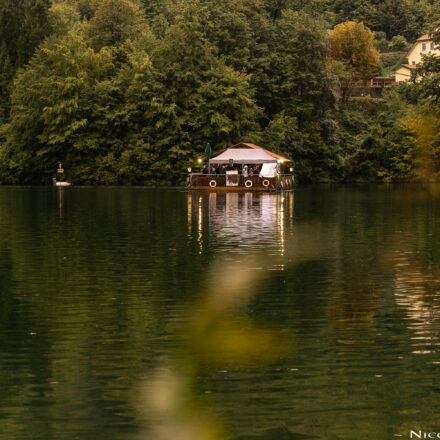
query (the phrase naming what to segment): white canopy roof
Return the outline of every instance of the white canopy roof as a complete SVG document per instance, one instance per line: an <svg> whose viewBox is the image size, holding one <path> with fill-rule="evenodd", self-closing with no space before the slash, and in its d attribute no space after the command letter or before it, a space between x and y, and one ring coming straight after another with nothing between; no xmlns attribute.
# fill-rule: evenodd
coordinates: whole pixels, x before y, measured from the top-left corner
<svg viewBox="0 0 440 440"><path fill-rule="evenodd" d="M272 163L276 163L277 159L267 153L262 149L238 148L231 148L226 150L210 160L210 164L226 164L230 163L231 158L235 164L253 164Z"/></svg>

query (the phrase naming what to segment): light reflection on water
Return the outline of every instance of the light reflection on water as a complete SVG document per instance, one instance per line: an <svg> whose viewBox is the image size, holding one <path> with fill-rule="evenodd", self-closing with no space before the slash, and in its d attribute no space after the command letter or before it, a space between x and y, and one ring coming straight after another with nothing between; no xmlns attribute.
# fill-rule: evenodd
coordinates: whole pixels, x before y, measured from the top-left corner
<svg viewBox="0 0 440 440"><path fill-rule="evenodd" d="M241 254L250 253L255 253L262 250L267 251L271 255L278 255L283 256L285 251L286 227L291 233L293 221L294 195L292 191L282 194L273 194L246 192L192 192L188 193L188 222L189 238L193 236L193 231L197 231L197 238L201 253L203 246L204 228L208 232L205 236L208 240L212 237L216 243L216 251Z"/></svg>
<svg viewBox="0 0 440 440"><path fill-rule="evenodd" d="M188 312L206 285L223 290L221 272L207 280L211 265L225 262L239 265L244 270L265 271L266 278L257 285L253 301L240 313L281 329L292 342L291 352L270 366L251 368L216 368L199 385L227 421L236 438L245 440L297 438L342 439L390 439L396 434L408 435L410 429L438 430L440 388L436 384L440 366L439 346L440 342L440 201L417 186L312 187L282 194L192 192L138 188L71 188L60 191L49 188L0 188L0 439L146 439L152 416L139 409L139 388L155 369L168 365ZM262 256L265 263L253 267L246 258L256 254Z"/></svg>

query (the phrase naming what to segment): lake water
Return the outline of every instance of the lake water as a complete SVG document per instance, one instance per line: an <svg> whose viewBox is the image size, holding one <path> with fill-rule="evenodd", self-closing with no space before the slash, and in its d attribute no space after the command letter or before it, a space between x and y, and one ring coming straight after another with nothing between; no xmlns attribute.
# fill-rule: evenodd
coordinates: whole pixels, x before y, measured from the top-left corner
<svg viewBox="0 0 440 440"><path fill-rule="evenodd" d="M247 318L283 335L290 344L276 359L264 364L223 366L221 357L199 377L199 392L234 439L247 440L319 439L340 440L409 438L410 430L440 431L440 237L440 199L435 188L416 186L313 186L282 194L186 192L180 189L116 188L0 188L0 439L156 440L154 426L167 423L148 410L148 384L157 371L168 370L178 356L179 341L189 316L202 312L197 306L207 291L228 297L227 277L235 271L255 275L258 284L249 286L252 295L245 306L235 309L236 318Z"/></svg>

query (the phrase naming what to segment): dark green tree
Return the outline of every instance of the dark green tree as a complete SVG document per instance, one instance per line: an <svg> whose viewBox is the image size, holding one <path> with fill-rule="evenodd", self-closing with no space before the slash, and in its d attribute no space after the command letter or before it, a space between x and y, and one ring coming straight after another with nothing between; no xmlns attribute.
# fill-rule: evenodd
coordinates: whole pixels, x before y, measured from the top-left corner
<svg viewBox="0 0 440 440"><path fill-rule="evenodd" d="M6 44L4 40L0 46L0 125L6 121L9 112L10 100L10 86L14 73L14 69L10 59Z"/></svg>
<svg viewBox="0 0 440 440"><path fill-rule="evenodd" d="M257 104L264 109L265 115L268 120L272 119L275 115L287 109L290 114L297 117L299 126L305 121L320 117L333 105L335 97L333 93L332 80L328 68L329 47L327 33L324 23L311 18L304 14L300 14L290 11L286 11L281 19L276 22L270 32L271 37L266 46L264 53L251 64L252 84L256 90Z"/></svg>
<svg viewBox="0 0 440 440"><path fill-rule="evenodd" d="M81 16L78 10L77 5L73 5L66 1L58 1L52 5L49 11L49 24L53 34L61 36L69 32L75 26L79 28L80 24Z"/></svg>
<svg viewBox="0 0 440 440"><path fill-rule="evenodd" d="M168 158L167 166L172 169L180 166L202 152L206 143L210 142L214 149L244 139L258 128L255 122L258 116L258 109L253 100L248 76L238 72L226 65L225 61L218 56L218 49L207 40L200 25L200 16L193 14L193 6L187 2L187 8L168 32L153 61L155 68L162 74L164 90L163 101L168 117L156 139L157 148L162 149Z"/></svg>
<svg viewBox="0 0 440 440"><path fill-rule="evenodd" d="M48 21L49 11L51 4L51 0L3 0L0 6L0 41L5 41L10 59L10 60L15 67L20 67L29 61L35 50L44 38L50 34L51 29Z"/></svg>
<svg viewBox="0 0 440 440"><path fill-rule="evenodd" d="M93 16L87 25L85 30L86 36L92 47L97 51L103 47L115 46L129 40L135 39L140 34L143 29L144 19L141 9L133 2L129 0L103 0L98 6Z"/></svg>
<svg viewBox="0 0 440 440"><path fill-rule="evenodd" d="M433 100L440 105L440 57L434 54L430 54L423 57L422 63L418 66L417 70L413 72L413 76L412 78L414 82L413 88L416 89L419 95L424 98L428 98Z"/></svg>
<svg viewBox="0 0 440 440"><path fill-rule="evenodd" d="M44 38L50 34L51 28L49 21L49 14L50 0L3 0L0 4L0 123L4 120L9 111L9 100L10 84L17 68L21 67L28 62L37 47Z"/></svg>
<svg viewBox="0 0 440 440"><path fill-rule="evenodd" d="M109 116L103 117L105 110L100 101L105 91L101 85L108 78L113 68L111 57L105 50L97 53L87 47L82 38L75 31L62 38L52 37L38 50L26 69L17 76L12 88L10 123L5 127L6 143L2 146L0 163L8 168L7 181L14 182L47 182L54 168L59 161L65 163L75 175L75 167L79 167L86 163L92 167L94 158L107 148L103 146L107 139L103 134L107 132L107 124Z"/></svg>

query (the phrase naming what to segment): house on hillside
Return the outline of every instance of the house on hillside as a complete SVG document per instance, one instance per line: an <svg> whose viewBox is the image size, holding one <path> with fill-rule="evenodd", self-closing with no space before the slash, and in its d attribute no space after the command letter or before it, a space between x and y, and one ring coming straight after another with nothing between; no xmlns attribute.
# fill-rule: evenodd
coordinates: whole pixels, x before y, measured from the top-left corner
<svg viewBox="0 0 440 440"><path fill-rule="evenodd" d="M406 82L410 80L412 71L416 69L418 64L422 61L422 55L426 55L432 53L440 56L440 50L436 47L431 35L426 34L417 39L416 43L415 43L407 54L408 64L403 64L395 70L395 76L396 82Z"/></svg>

